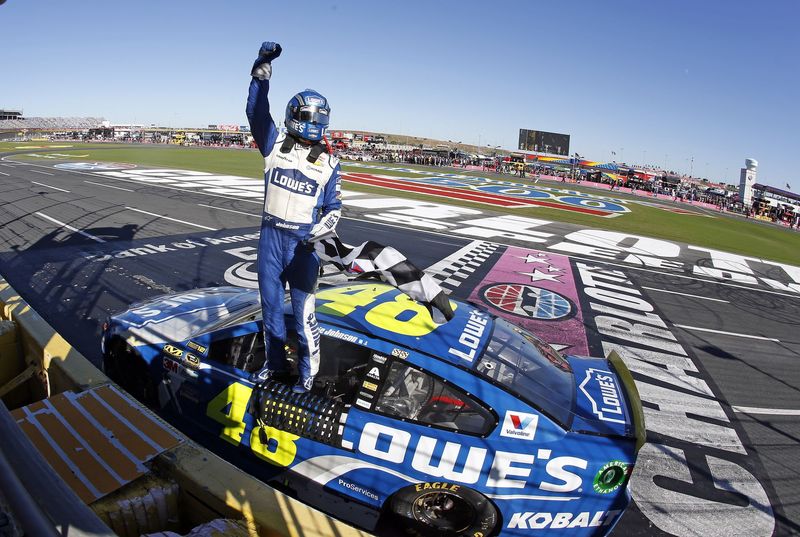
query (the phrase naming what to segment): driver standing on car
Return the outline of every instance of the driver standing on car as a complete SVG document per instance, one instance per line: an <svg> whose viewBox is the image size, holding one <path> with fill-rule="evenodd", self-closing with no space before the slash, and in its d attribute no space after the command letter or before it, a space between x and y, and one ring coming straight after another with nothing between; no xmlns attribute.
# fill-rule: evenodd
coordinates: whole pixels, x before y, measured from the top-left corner
<svg viewBox="0 0 800 537"><path fill-rule="evenodd" d="M311 243L332 234L341 215L340 168L338 159L331 155L323 137L329 122L330 108L325 97L313 90L307 89L293 96L286 107L284 124L288 132L280 134L271 116L268 95L272 61L280 56L282 49L278 43L264 42L252 69L246 112L254 139L265 160L265 198L258 250L258 276L263 319L266 359L263 369L254 375L254 381L262 382L287 372L285 345L286 333L283 310L285 284L289 284L292 308L298 335L298 362L299 380L292 390L297 393L309 392L319 367L320 352L318 327L315 315L315 292L320 263Z"/></svg>

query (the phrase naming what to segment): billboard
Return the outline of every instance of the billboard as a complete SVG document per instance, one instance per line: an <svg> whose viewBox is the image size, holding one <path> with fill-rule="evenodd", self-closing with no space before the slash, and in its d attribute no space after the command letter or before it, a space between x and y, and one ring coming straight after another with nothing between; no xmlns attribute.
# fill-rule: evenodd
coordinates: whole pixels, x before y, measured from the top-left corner
<svg viewBox="0 0 800 537"><path fill-rule="evenodd" d="M519 141L518 150L533 151L552 154L563 155L569 155L569 151L570 135L541 131L524 129L520 129L519 134Z"/></svg>

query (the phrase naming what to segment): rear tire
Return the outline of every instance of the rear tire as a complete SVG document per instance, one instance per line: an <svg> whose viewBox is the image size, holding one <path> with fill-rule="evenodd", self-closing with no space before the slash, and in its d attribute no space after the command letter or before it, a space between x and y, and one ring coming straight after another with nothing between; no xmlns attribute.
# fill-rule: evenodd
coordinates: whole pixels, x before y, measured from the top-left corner
<svg viewBox="0 0 800 537"><path fill-rule="evenodd" d="M446 535L455 535L473 537L486 537L494 533L498 523L498 513L491 501L480 493L460 485L441 482L422 483L401 489L390 499L390 510L401 523L414 533L426 537Z"/></svg>

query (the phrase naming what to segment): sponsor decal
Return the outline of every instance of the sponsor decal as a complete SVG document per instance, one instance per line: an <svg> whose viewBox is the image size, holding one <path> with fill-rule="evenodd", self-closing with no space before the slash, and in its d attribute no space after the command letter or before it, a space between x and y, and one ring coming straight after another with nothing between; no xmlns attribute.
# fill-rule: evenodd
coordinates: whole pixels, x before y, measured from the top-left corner
<svg viewBox="0 0 800 537"><path fill-rule="evenodd" d="M373 354L371 358L375 363L379 364L383 364L387 361L387 357L379 354Z"/></svg>
<svg viewBox="0 0 800 537"><path fill-rule="evenodd" d="M617 510L572 513L566 512L551 513L547 512L531 512L513 513L506 527L510 529L557 529L599 527L612 524L621 511Z"/></svg>
<svg viewBox="0 0 800 537"><path fill-rule="evenodd" d="M187 353L184 358L187 364L191 367L195 368L199 367L200 363L200 361L198 357L193 354L189 353Z"/></svg>
<svg viewBox="0 0 800 537"><path fill-rule="evenodd" d="M493 489L509 488L514 489L534 488L553 493L569 493L580 489L584 480L577 470L586 470L588 463L585 459L569 456L552 457L551 450L537 450L537 454L501 451L490 452L484 445L465 445L457 442L457 435L448 436L447 440L424 435L414 436L408 431L373 422L366 422L356 449L365 456L374 457L384 463L402 464L426 475L461 484L472 485L482 481L481 486ZM528 414L516 413L520 419L519 426L532 428L534 420L527 421ZM537 481L530 478L537 464L544 469L545 476Z"/></svg>
<svg viewBox="0 0 800 537"><path fill-rule="evenodd" d="M99 262L109 261L115 259L121 259L139 257L202 248L224 244L233 244L246 241L258 241L260 232L246 234L217 237L190 238L169 243L148 243L122 250L106 251L81 251L82 256L88 261Z"/></svg>
<svg viewBox="0 0 800 537"><path fill-rule="evenodd" d="M163 352L170 355L171 356L176 357L180 357L183 355L183 351L179 348L169 344L163 347Z"/></svg>
<svg viewBox="0 0 800 537"><path fill-rule="evenodd" d="M193 341L189 341L187 344L187 347L198 352L199 353L203 355L206 355L207 351L206 347L197 343ZM188 357L193 355L187 355L187 359Z"/></svg>
<svg viewBox="0 0 800 537"><path fill-rule="evenodd" d="M378 386L377 384L370 382L365 380L362 385L364 388L373 392L377 390Z"/></svg>
<svg viewBox="0 0 800 537"><path fill-rule="evenodd" d="M625 481L631 470L629 465L621 461L612 461L602 466L596 475L593 482L593 490L598 493L605 494L616 491Z"/></svg>
<svg viewBox="0 0 800 537"><path fill-rule="evenodd" d="M163 369L168 372L177 373L181 369L179 363L169 358L164 358L162 362Z"/></svg>
<svg viewBox="0 0 800 537"><path fill-rule="evenodd" d="M391 351L391 355L398 358L402 359L406 359L408 357L409 353L406 351L396 348L395 348Z"/></svg>
<svg viewBox="0 0 800 537"><path fill-rule="evenodd" d="M582 312L577 306L579 297L570 261L566 256L544 251L515 247L506 247L478 285L470 293L469 300L486 304L491 310L513 324L531 332L558 350L569 349L570 354L589 355ZM532 280L537 274L558 275L554 280Z"/></svg>
<svg viewBox="0 0 800 537"><path fill-rule="evenodd" d="M367 377L377 380L380 380L380 371L378 367L372 367L367 374Z"/></svg>
<svg viewBox="0 0 800 537"><path fill-rule="evenodd" d="M371 490L357 485L351 482L338 478L337 481L339 485L352 491L362 495L371 499L372 500L377 501L379 498L377 494Z"/></svg>
<svg viewBox="0 0 800 537"><path fill-rule="evenodd" d="M520 412L510 411L506 411L501 430L499 436L530 440L534 439L538 423L538 415Z"/></svg>
<svg viewBox="0 0 800 537"><path fill-rule="evenodd" d="M459 485L450 483L442 482L435 482L429 483L417 483L415 486L415 491L420 492L426 490L440 490L457 491L462 487Z"/></svg>
<svg viewBox="0 0 800 537"><path fill-rule="evenodd" d="M271 184L294 193L310 196L316 195L318 183L301 175L300 177L292 177L282 170L277 168L272 171L269 182Z"/></svg>
<svg viewBox="0 0 800 537"><path fill-rule="evenodd" d="M480 344L488 322L489 318L486 314L479 311L474 310L469 313L469 318L460 336L458 341L461 347L457 348L451 346L448 350L449 353L471 363L475 357L478 348Z"/></svg>
<svg viewBox="0 0 800 537"><path fill-rule="evenodd" d="M573 311L572 303L565 297L555 292L541 288L523 284L497 284L486 288L483 292L484 300L493 306L509 313L520 316L540 320L555 320L570 316Z"/></svg>
<svg viewBox="0 0 800 537"><path fill-rule="evenodd" d="M610 371L593 368L588 368L584 379L579 386L579 388L591 405L592 411L600 420L609 422L625 424L624 414L621 402L621 395L614 376ZM596 401L592 393L598 394L600 401Z"/></svg>
<svg viewBox="0 0 800 537"><path fill-rule="evenodd" d="M357 399L355 403L358 406L366 409L370 409L371 407L371 402L361 399Z"/></svg>

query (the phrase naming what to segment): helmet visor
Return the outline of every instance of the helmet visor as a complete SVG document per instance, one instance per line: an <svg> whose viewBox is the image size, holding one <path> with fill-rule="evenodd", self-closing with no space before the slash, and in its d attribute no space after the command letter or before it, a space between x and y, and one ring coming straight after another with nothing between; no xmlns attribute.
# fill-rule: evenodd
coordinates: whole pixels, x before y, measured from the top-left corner
<svg viewBox="0 0 800 537"><path fill-rule="evenodd" d="M293 109L292 118L298 121L312 123L324 126L329 125L329 110L313 105L307 105L294 110Z"/></svg>

